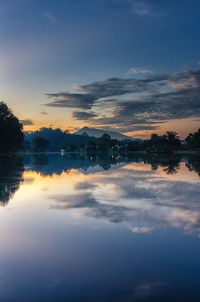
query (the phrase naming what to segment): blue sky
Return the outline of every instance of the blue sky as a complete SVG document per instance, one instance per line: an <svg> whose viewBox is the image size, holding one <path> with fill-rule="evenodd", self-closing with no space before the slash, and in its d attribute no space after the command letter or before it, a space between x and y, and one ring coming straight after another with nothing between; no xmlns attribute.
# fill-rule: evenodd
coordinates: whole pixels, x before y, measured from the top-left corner
<svg viewBox="0 0 200 302"><path fill-rule="evenodd" d="M91 90L83 91L84 85L95 83L105 83L107 78L128 79L145 79L152 76L156 86L159 82L155 77L162 74L166 74L165 85L162 91L177 90L177 82L179 83L178 89L195 88L196 98L200 82L198 73L200 57L200 23L199 18L200 2L196 0L187 1L119 0L65 0L61 1L42 0L0 0L0 58L1 62L0 77L0 98L7 103L25 124L25 129L36 129L42 126L49 126L65 128L73 130L85 125L103 128L114 128L124 133L140 136L173 128L184 135L190 130L195 130L199 124L198 100L191 106L192 110L197 112L196 116L186 105L184 115L178 116L168 115L161 121L154 115L138 127L138 116L145 116L154 110L148 106L147 112L139 110L136 117L134 106L138 107L138 103L145 100L149 102L150 91L146 91L145 95L141 94L139 98L135 89L127 99L127 91L123 94L107 94L102 100L102 94L94 97L98 99L92 106L81 111L71 105L59 106L45 105L57 100L54 95L63 92L74 94L91 94ZM121 113L124 109L123 101L131 104L129 123L118 123ZM181 78L176 79L174 84L168 87L174 73L181 73ZM86 112L85 119L78 119L81 115L75 112ZM194 96L194 92L190 90L186 103ZM105 121L105 117L110 118L111 122ZM162 102L167 102L166 95ZM176 108L173 104L170 110ZM49 99L44 95L48 93ZM121 115L122 121L125 117ZM118 115L116 120L116 110Z"/></svg>

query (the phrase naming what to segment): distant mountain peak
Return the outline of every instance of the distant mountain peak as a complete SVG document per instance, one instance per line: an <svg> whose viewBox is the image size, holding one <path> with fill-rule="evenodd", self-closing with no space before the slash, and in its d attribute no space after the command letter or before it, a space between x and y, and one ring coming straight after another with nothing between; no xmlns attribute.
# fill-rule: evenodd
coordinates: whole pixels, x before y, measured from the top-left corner
<svg viewBox="0 0 200 302"><path fill-rule="evenodd" d="M85 125L82 129L83 130L85 130L92 129L90 128L86 126Z"/></svg>
<svg viewBox="0 0 200 302"><path fill-rule="evenodd" d="M99 138L100 137L104 134L107 133L112 139L123 140L133 140L132 138L122 134L115 131L110 131L94 128L90 128L86 126L85 126L79 130L75 132L74 133L74 134L79 135L86 135L95 137Z"/></svg>

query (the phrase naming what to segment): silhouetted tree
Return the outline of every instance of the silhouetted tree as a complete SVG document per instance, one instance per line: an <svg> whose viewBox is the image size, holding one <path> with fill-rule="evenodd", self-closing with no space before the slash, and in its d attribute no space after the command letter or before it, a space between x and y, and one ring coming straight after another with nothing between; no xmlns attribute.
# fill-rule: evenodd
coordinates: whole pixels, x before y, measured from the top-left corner
<svg viewBox="0 0 200 302"><path fill-rule="evenodd" d="M170 153L174 151L176 151L180 149L181 143L179 137L176 132L172 131L168 131L164 134L164 138L165 137L167 141L167 145L168 153Z"/></svg>
<svg viewBox="0 0 200 302"><path fill-rule="evenodd" d="M111 143L111 137L106 133L102 135L98 140L99 145L98 146L98 151L108 151L109 148Z"/></svg>
<svg viewBox="0 0 200 302"><path fill-rule="evenodd" d="M22 125L17 118L8 107L5 103L1 102L0 103L0 152L3 153L14 152L23 149L23 144L24 136L22 131L23 127Z"/></svg>
<svg viewBox="0 0 200 302"><path fill-rule="evenodd" d="M167 137L165 135L163 136L159 136L156 134L152 134L150 139L149 142L150 151L153 152L160 154L161 153L166 153L167 151L167 145L168 145L167 141Z"/></svg>
<svg viewBox="0 0 200 302"><path fill-rule="evenodd" d="M143 145L144 150L160 155L164 153L167 154L167 153L170 154L174 151L180 150L181 148L181 143L178 136L176 132L171 131L167 131L164 135L160 136L159 136L156 134L152 134L150 140L147 140L143 142L142 147Z"/></svg>
<svg viewBox="0 0 200 302"><path fill-rule="evenodd" d="M32 144L33 142L33 150L37 152L45 152L47 150L49 143L49 141L39 136L38 136L34 138Z"/></svg>
<svg viewBox="0 0 200 302"><path fill-rule="evenodd" d="M200 149L200 127L197 132L191 133L189 134L185 140L187 145L190 149Z"/></svg>

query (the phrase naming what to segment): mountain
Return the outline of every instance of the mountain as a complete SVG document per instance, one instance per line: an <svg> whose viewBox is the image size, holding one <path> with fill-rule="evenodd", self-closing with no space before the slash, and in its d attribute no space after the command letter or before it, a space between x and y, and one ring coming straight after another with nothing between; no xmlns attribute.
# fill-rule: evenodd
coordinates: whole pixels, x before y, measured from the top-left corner
<svg viewBox="0 0 200 302"><path fill-rule="evenodd" d="M25 135L25 140L26 144L30 145L34 139L34 138L39 136L49 141L48 151L60 151L61 149L70 147L70 145L74 145L78 146L82 144L86 145L90 142L95 140L94 138L87 136L70 134L58 128L59 129L45 128L41 128L40 130L32 132L26 132Z"/></svg>
<svg viewBox="0 0 200 302"><path fill-rule="evenodd" d="M104 134L107 133L112 139L123 140L133 140L133 138L129 137L114 131L109 131L93 128L84 127L82 128L76 132L75 132L72 134L79 135L85 135L99 138L100 137Z"/></svg>

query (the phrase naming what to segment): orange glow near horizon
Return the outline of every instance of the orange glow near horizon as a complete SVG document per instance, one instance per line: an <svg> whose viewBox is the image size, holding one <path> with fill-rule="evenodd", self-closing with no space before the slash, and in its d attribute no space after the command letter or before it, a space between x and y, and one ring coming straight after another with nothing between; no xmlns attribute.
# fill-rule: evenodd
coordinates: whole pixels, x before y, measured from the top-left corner
<svg viewBox="0 0 200 302"><path fill-rule="evenodd" d="M194 119L196 120L190 119L173 120L169 121L166 122L160 125L159 129L154 130L150 130L146 131L147 130L142 131L124 132L122 133L125 135L132 137L140 138L145 139L150 138L151 134L154 133L159 134L157 135L162 135L167 131L174 131L178 133L179 137L183 140L187 137L189 133L192 133L196 131L200 128L200 120Z"/></svg>
<svg viewBox="0 0 200 302"><path fill-rule="evenodd" d="M135 138L146 139L150 138L151 134L155 133L159 135L163 135L166 131L176 131L181 139L185 139L189 133L192 133L196 131L200 128L200 122L197 120L186 119L188 120L179 120L171 121L164 123L160 127L160 129L153 130L133 131L121 132L122 134ZM37 131L43 127L57 129L55 128L60 128L62 131L67 130L72 134L73 133L85 126L87 126L90 128L94 128L101 129L101 127L97 127L85 124L81 125L74 124L74 126L70 125L61 125L61 122L57 125L52 125L51 123L47 123L46 125L38 123L37 125L24 125L23 128L24 131ZM113 127L113 131L114 131L118 132L118 130Z"/></svg>

